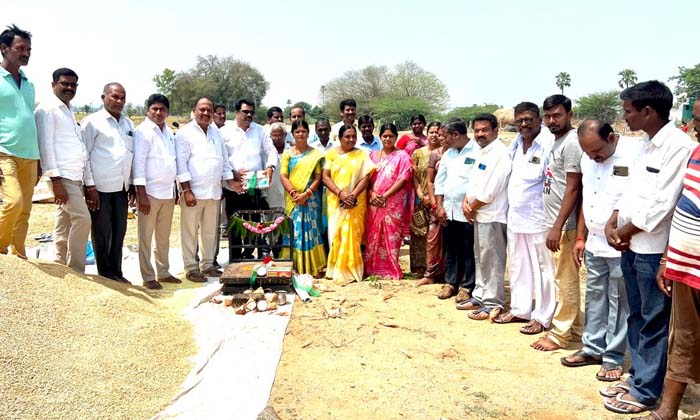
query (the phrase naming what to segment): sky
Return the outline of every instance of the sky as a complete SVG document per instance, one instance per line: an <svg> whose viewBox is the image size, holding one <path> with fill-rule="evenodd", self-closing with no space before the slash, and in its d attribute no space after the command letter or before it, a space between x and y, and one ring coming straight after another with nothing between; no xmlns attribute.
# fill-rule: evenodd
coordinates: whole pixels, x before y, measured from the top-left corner
<svg viewBox="0 0 700 420"><path fill-rule="evenodd" d="M572 84L564 93L573 99L592 93L617 89L618 73L626 67L635 70L640 81L655 79L668 83L668 78L678 73L678 66L692 67L700 61L700 55L689 47L697 42L699 32L693 26L700 11L699 0L669 0L665 2L646 0L532 1L357 0L349 3L326 0L198 1L125 0L118 2L85 1L3 0L0 27L13 23L32 33L32 56L24 71L35 84L38 101L50 94L51 73L58 67L70 67L78 73L80 86L73 104L99 104L102 85L116 80L125 86L128 102L141 103L156 89L152 77L167 67L181 72L194 66L197 55L233 56L256 67L271 85L262 104L284 106L288 100L321 104L320 86L350 70L378 64L392 67L409 59L436 75L448 87L451 107L488 103L511 107L524 100L541 104L545 97L558 92L554 76L561 71L570 73Z"/></svg>

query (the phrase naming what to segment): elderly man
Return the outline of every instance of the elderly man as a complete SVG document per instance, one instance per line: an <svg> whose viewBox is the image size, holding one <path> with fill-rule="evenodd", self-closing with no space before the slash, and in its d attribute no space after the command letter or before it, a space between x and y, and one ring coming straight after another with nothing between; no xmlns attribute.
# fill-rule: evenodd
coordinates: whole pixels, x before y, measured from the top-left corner
<svg viewBox="0 0 700 420"><path fill-rule="evenodd" d="M134 184L136 188L138 207L139 266L144 286L150 289L162 289L160 282L181 283L181 281L169 273L169 240L175 203L176 159L174 135L165 122L169 112L169 99L161 94L152 94L147 101L147 118L134 131L134 155L133 164ZM156 271L154 271L151 261L152 240L155 235L155 255Z"/></svg>
<svg viewBox="0 0 700 420"><path fill-rule="evenodd" d="M474 259L474 233L473 226L468 222L462 209L462 203L466 195L468 184L481 148L475 141L471 141L467 135L467 127L466 122L460 119L448 122L443 128L446 136L446 143L451 146L443 155L440 166L435 179L435 192L437 204L437 216L441 224L445 226L444 233L446 256L446 282L438 294L438 299L447 299L456 295L455 300L458 308L470 299L475 284Z"/></svg>
<svg viewBox="0 0 700 420"><path fill-rule="evenodd" d="M86 248L91 226L91 217L85 202L83 182L87 160L87 153L81 137L81 131L74 117L74 109L70 102L75 96L78 84L78 76L72 69L60 68L53 72L52 90L54 94L41 104L35 112L41 156L41 163L44 174L51 179L56 206L56 215L54 229L54 238L56 249L56 262L67 266L79 273L85 273Z"/></svg>
<svg viewBox="0 0 700 420"><path fill-rule="evenodd" d="M532 348L541 351L551 351L569 347L570 341L580 339L583 327L583 315L580 309L580 291L578 267L574 260L572 251L576 236L576 218L581 186L581 175L580 164L582 152L578 142L576 131L570 126L573 116L571 100L563 95L553 95L545 99L543 106L545 124L554 137L554 142L546 163L543 193L546 221L550 227L546 240L547 248L554 253L555 267L555 283L559 297L557 307L552 322L552 329L543 337L531 344Z"/></svg>
<svg viewBox="0 0 700 420"><path fill-rule="evenodd" d="M616 384L602 391L608 397L603 404L611 411L628 414L643 411L654 405L660 396L666 371L668 340L668 326L671 304L670 299L656 287L656 275L668 241L673 211L679 198L683 184L684 169L695 145L687 135L675 127L669 116L674 97L668 87L656 80L637 84L623 91L620 96L623 101L624 117L631 131L643 130L647 135L641 156L630 169L630 180L605 228L606 240L614 248L622 252L621 267L625 281L630 313L628 319L628 346L631 360L630 375L622 386Z"/></svg>
<svg viewBox="0 0 700 420"><path fill-rule="evenodd" d="M342 119L331 127L331 139L335 144L339 144L338 134L341 127L348 125L355 126L355 122L356 114L357 104L355 100L351 98L340 101L339 107L340 113Z"/></svg>
<svg viewBox="0 0 700 420"><path fill-rule="evenodd" d="M122 113L126 100L125 90L120 83L108 83L103 90L102 99L104 107L81 121L82 135L88 153L88 164L86 168L87 204L92 216L92 238L98 272L101 276L121 282L130 283L123 275L122 268L122 248L126 231L129 199L134 197L131 185L131 173L133 153L133 122Z"/></svg>
<svg viewBox="0 0 700 420"><path fill-rule="evenodd" d="M262 127L252 120L255 113L255 105L252 100L242 99L235 104L236 119L226 124L221 131L228 153L229 166L235 170L236 178L242 178L246 173L264 170L265 176L270 180L276 165L278 153L270 138L265 133ZM245 210L268 209L268 204L262 195L261 190L254 188L249 190L244 194L240 194L225 185L224 196L226 200L226 215L228 219L237 210ZM229 233L229 262L243 258L249 259L253 258L253 248L248 248L242 253L240 248L234 247L242 244L241 238Z"/></svg>
<svg viewBox="0 0 700 420"><path fill-rule="evenodd" d="M494 322L501 324L516 322L527 322L519 331L528 335L539 334L549 327L556 305L554 277L554 263L551 251L546 246L546 239L549 228L546 222L543 195L545 161L551 150L554 138L549 130L543 130L538 106L530 102L522 102L514 108L515 124L518 128L519 134L509 147L512 166L507 192L509 206L507 222L508 254L510 258L509 273L511 292L511 311L494 318Z"/></svg>
<svg viewBox="0 0 700 420"><path fill-rule="evenodd" d="M181 208L181 243L186 274L186 278L193 282L205 282L208 277L217 277L222 274L213 264L217 231L216 214L219 210L221 195L221 182L225 182L231 190L240 193L241 185L235 181L229 162L227 150L219 131L212 122L213 102L204 96L197 101L193 110L194 120L179 130L175 138L177 169L177 179L182 187ZM200 232L202 257L200 265L195 259Z"/></svg>
<svg viewBox="0 0 700 420"><path fill-rule="evenodd" d="M463 210L468 222L474 224L475 288L472 298L457 308L472 310L468 315L469 319L484 320L499 314L505 302L504 279L506 260L506 244L507 232L506 227L508 203L507 198L507 187L511 169L511 162L507 147L498 138L498 122L493 114L480 114L473 119L474 137L481 149L474 165L477 169L473 170L463 203Z"/></svg>
<svg viewBox="0 0 700 420"><path fill-rule="evenodd" d="M7 254L10 244L14 255L26 259L25 242L32 203L33 190L37 181L38 161L40 157L34 114L35 93L33 84L29 81L20 67L27 65L31 54L31 34L13 25L0 33L0 51L2 58L0 65L0 172L4 176L3 191L3 203L0 209L0 254Z"/></svg>
<svg viewBox="0 0 700 420"><path fill-rule="evenodd" d="M581 160L583 200L579 216L574 255L578 267L584 260L587 274L585 308L585 323L582 339L584 348L560 360L565 367L576 367L597 364L603 364L596 376L600 381L616 381L621 377L626 346L628 306L620 262L621 254L606 242L604 230L605 226L620 197L628 186L630 175L629 171L639 157L643 144L635 138L622 138L614 132L611 126L598 120L584 120L578 129L578 141L585 155Z"/></svg>
<svg viewBox="0 0 700 420"><path fill-rule="evenodd" d="M265 198L270 208L285 208L284 188L280 179L279 171L277 170L272 174L272 178L269 189L265 193ZM279 168L281 156L284 152L285 148L285 139L287 135L284 123L280 122L276 122L271 125L270 136L278 155L275 162L275 167Z"/></svg>

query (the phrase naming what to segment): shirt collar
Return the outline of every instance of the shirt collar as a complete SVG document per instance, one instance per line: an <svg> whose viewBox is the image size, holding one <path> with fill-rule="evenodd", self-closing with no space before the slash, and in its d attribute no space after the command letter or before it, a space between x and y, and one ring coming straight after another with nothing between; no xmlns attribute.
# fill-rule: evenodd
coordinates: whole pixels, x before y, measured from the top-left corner
<svg viewBox="0 0 700 420"><path fill-rule="evenodd" d="M62 108L66 108L72 113L74 113L75 107L71 104L66 105L63 101L62 101L54 94L52 93L47 100L53 105L56 107Z"/></svg>
<svg viewBox="0 0 700 420"><path fill-rule="evenodd" d="M119 120L118 120L113 116L103 107L99 112L101 112L104 118L108 120L112 119L118 126L125 117L124 114L121 114Z"/></svg>
<svg viewBox="0 0 700 420"><path fill-rule="evenodd" d="M649 139L651 143L658 147L660 147L673 129L675 128L675 124L671 121L670 121L665 125L655 134L653 138Z"/></svg>
<svg viewBox="0 0 700 420"><path fill-rule="evenodd" d="M4 68L5 67L0 66L0 76L3 77L11 76L11 73ZM25 74L21 68L20 68L18 72L22 80L28 80Z"/></svg>
<svg viewBox="0 0 700 420"><path fill-rule="evenodd" d="M147 128L157 132L158 133L166 134L168 129L167 122L164 126L163 130L162 130L151 120L147 117L146 117L141 124L144 124L146 129Z"/></svg>
<svg viewBox="0 0 700 420"><path fill-rule="evenodd" d="M379 144L380 141L378 137L377 136L373 136L373 138L372 142L368 143L362 137L362 145L370 146L370 147L376 144ZM329 141L330 143L330 140Z"/></svg>

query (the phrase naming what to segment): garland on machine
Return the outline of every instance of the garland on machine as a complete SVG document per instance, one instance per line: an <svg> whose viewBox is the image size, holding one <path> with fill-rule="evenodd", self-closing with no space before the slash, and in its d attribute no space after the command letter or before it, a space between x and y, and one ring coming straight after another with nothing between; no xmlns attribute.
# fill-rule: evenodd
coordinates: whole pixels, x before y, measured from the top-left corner
<svg viewBox="0 0 700 420"><path fill-rule="evenodd" d="M289 220L282 215L271 222L262 222L256 223L245 220L236 213L234 213L229 220L228 229L234 236L244 239L251 237L262 235L275 231L279 232L283 237L291 233L291 226Z"/></svg>

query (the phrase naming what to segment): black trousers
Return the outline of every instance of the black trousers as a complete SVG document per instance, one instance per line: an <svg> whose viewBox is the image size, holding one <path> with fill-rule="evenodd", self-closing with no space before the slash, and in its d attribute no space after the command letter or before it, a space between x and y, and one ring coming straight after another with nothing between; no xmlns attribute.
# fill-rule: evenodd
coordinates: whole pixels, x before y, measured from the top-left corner
<svg viewBox="0 0 700 420"><path fill-rule="evenodd" d="M475 286L474 232L473 225L465 222L448 220L447 226L443 227L443 234L446 258L446 283L450 284L456 287L464 287L471 293Z"/></svg>
<svg viewBox="0 0 700 420"><path fill-rule="evenodd" d="M122 267L122 249L127 226L128 198L126 191L107 193L99 192L100 208L91 213L92 224L91 233L96 263L99 275L113 279L123 278Z"/></svg>
<svg viewBox="0 0 700 420"><path fill-rule="evenodd" d="M228 220L237 210L265 210L269 209L267 202L261 195L260 190L255 190L255 194L251 196L248 193L240 194L224 189L225 205L225 212ZM244 258L249 259L253 259L253 248L248 248L244 250L235 247L243 244L241 237L234 237L230 231L228 234L229 246L229 264L235 260L239 260ZM259 222L261 218L257 215L251 218L254 221ZM246 240L247 245L252 243L248 240ZM260 249L258 249L258 255L260 258Z"/></svg>

